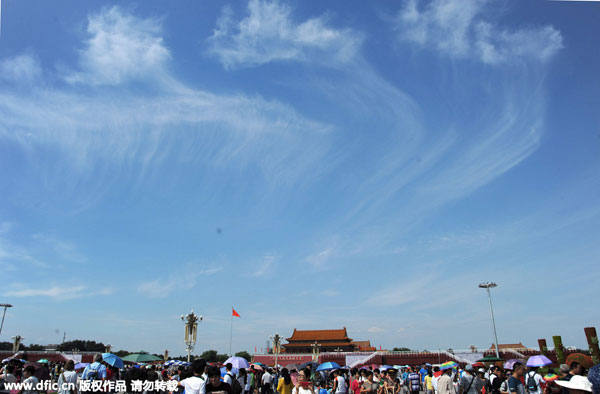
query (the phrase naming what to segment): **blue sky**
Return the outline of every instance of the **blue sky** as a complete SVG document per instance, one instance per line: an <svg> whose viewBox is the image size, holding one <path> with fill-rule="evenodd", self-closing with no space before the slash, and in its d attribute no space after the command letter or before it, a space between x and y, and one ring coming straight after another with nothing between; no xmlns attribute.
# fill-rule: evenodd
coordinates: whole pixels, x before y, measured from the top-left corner
<svg viewBox="0 0 600 394"><path fill-rule="evenodd" d="M275 330L286 337L295 329L348 328L351 337L385 347L406 346L416 349L487 347L492 339L487 296L476 284L492 280L500 284L493 292L499 342L536 345L538 339L562 334L566 346L585 346L583 327L598 326L600 191L600 47L600 2L458 0L353 2L249 1L59 1L3 0L0 47L0 301L12 303L0 341L20 333L27 343L57 343L66 330L68 339L94 339L130 350L184 353L182 315L192 309L203 315L196 349L228 351L231 306L242 316L234 321L234 351L260 349Z"/></svg>

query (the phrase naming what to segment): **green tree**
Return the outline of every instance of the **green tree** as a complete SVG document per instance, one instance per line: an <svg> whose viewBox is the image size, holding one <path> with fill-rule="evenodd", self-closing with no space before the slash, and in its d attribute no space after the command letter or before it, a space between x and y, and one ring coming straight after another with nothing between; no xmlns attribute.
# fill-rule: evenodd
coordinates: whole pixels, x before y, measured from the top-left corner
<svg viewBox="0 0 600 394"><path fill-rule="evenodd" d="M122 358L130 354L132 354L128 351L124 350L120 350L114 353L114 354Z"/></svg>
<svg viewBox="0 0 600 394"><path fill-rule="evenodd" d="M106 347L102 342L98 343L94 341L87 340L83 340L75 339L77 340L68 341L63 343L59 345L57 350L62 351L72 351L76 349L80 351L100 352L104 352Z"/></svg>
<svg viewBox="0 0 600 394"><path fill-rule="evenodd" d="M246 351L241 351L236 353L235 352L235 356L244 358L245 359L249 362L251 361L251 355Z"/></svg>
<svg viewBox="0 0 600 394"><path fill-rule="evenodd" d="M23 345L23 350L34 351L43 351L45 348L45 346L37 344L32 344L28 346Z"/></svg>
<svg viewBox="0 0 600 394"><path fill-rule="evenodd" d="M225 354L218 354L216 357L216 361L221 362L221 363L225 361L229 358L229 355Z"/></svg>
<svg viewBox="0 0 600 394"><path fill-rule="evenodd" d="M394 347L392 351L411 351L411 349L404 347Z"/></svg>
<svg viewBox="0 0 600 394"><path fill-rule="evenodd" d="M13 343L9 342L0 342L0 350L7 350L12 351L13 345Z"/></svg>
<svg viewBox="0 0 600 394"><path fill-rule="evenodd" d="M201 358L208 362L213 362L217 361L217 351L215 350L206 350L208 351L203 352L200 357Z"/></svg>

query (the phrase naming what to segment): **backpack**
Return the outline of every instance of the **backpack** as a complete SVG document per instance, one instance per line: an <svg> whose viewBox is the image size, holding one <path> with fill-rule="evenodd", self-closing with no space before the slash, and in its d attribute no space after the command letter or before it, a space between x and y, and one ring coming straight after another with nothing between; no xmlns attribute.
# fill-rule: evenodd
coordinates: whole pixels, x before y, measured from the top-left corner
<svg viewBox="0 0 600 394"><path fill-rule="evenodd" d="M100 363L97 369L89 368L86 375L85 380L89 380L92 381L97 379L98 377L98 370L100 367ZM90 366L91 368L91 365Z"/></svg>
<svg viewBox="0 0 600 394"><path fill-rule="evenodd" d="M533 391L537 391L538 387L535 378L535 371L533 375L529 374L527 376L527 380L526 382L527 388L530 392Z"/></svg>
<svg viewBox="0 0 600 394"><path fill-rule="evenodd" d="M233 377L235 376L230 375L232 379L231 385L232 389L232 394L241 394L243 390L243 389L237 378Z"/></svg>

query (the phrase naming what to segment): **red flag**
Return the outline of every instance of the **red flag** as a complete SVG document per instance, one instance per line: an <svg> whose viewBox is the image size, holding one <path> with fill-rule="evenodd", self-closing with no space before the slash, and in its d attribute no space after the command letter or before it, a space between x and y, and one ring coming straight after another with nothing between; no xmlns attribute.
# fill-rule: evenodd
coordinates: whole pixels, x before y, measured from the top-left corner
<svg viewBox="0 0 600 394"><path fill-rule="evenodd" d="M257 347L255 345L255 353L257 353Z"/></svg>
<svg viewBox="0 0 600 394"><path fill-rule="evenodd" d="M232 316L235 317L240 317L240 316L234 308L232 306Z"/></svg>

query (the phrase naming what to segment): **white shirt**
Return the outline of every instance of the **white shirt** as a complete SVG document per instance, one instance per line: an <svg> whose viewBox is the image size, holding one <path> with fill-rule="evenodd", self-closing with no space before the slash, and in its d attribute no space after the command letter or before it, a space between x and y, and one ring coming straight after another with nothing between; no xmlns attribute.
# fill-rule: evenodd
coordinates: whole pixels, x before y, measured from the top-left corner
<svg viewBox="0 0 600 394"><path fill-rule="evenodd" d="M313 390L312 392L310 389L299 386L298 391L295 386L292 390L292 394L313 394Z"/></svg>
<svg viewBox="0 0 600 394"><path fill-rule="evenodd" d="M272 376L269 372L265 372L262 378L262 381L263 385L267 384L271 384L272 382Z"/></svg>
<svg viewBox="0 0 600 394"><path fill-rule="evenodd" d="M437 389L438 382L438 378L440 377L437 377L433 376L432 379L432 385L435 393L436 391L437 393L438 387Z"/></svg>
<svg viewBox="0 0 600 394"><path fill-rule="evenodd" d="M529 377L533 376L533 380L534 379L537 386L537 390L531 391L528 392L531 394L541 394L542 390L540 384L545 382L543 378L539 373L533 371L529 371L525 376L525 387L527 387Z"/></svg>
<svg viewBox="0 0 600 394"><path fill-rule="evenodd" d="M338 376L336 379L337 382L336 393L345 393L346 391L346 387L345 380L342 376Z"/></svg>
<svg viewBox="0 0 600 394"><path fill-rule="evenodd" d="M232 385L232 372L227 372L225 376L224 377L224 382L230 384L228 385Z"/></svg>
<svg viewBox="0 0 600 394"><path fill-rule="evenodd" d="M74 384L75 389L73 390L76 390L77 380L77 373L74 371L65 371L59 375L58 382L58 394L70 394L70 391L66 385L64 389L62 388L63 384Z"/></svg>
<svg viewBox="0 0 600 394"><path fill-rule="evenodd" d="M195 376L184 379L180 383L185 389L186 394L206 394L206 380L196 376Z"/></svg>
<svg viewBox="0 0 600 394"><path fill-rule="evenodd" d="M2 376L3 380L7 383L16 383L17 381L16 377L12 374L6 372L2 374Z"/></svg>
<svg viewBox="0 0 600 394"><path fill-rule="evenodd" d="M30 377L24 380L23 383L24 384L32 384L32 389L30 390L23 390L23 394L37 394L38 392L35 388L35 384L36 386L39 382L39 380L34 376L30 376Z"/></svg>

